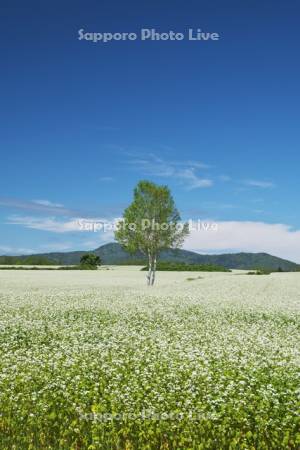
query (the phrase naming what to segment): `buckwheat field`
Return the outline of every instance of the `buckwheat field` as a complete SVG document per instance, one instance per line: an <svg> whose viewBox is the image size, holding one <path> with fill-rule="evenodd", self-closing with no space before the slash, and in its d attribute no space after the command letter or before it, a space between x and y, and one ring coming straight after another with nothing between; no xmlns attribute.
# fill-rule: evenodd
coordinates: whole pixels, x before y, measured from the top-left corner
<svg viewBox="0 0 300 450"><path fill-rule="evenodd" d="M149 288L145 284L145 273L134 267L114 267L109 270L87 271L0 271L0 449L27 449L138 449L300 449L299 392L299 329L300 273L278 273L265 276L247 276L244 272L221 273L200 273L200 278L188 279L191 275L183 272L161 272L157 274L157 285Z"/></svg>

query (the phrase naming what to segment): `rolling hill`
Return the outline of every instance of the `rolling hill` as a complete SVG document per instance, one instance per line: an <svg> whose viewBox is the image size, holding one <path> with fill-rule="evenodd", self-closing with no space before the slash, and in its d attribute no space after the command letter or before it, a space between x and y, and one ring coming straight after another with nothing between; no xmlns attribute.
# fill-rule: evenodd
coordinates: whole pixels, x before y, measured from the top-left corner
<svg viewBox="0 0 300 450"><path fill-rule="evenodd" d="M222 266L229 269L243 269L248 270L261 268L271 270L278 270L279 266L284 271L295 271L300 270L300 265L290 261L264 253L240 253L213 255L200 254L190 251L179 249L171 249L161 252L160 261L183 262L187 264L210 264ZM118 243L109 243L91 251L100 257L103 264L115 265L120 264L132 264L137 263L144 264L146 261L142 254L138 253L131 255L124 251ZM30 256L37 258L44 258L45 261L60 265L67 265L78 264L82 255L89 252L83 251L75 251L73 252L64 252L48 253L33 255L23 255L15 257L0 256L0 264L16 264L17 261L26 263L26 259L30 261Z"/></svg>

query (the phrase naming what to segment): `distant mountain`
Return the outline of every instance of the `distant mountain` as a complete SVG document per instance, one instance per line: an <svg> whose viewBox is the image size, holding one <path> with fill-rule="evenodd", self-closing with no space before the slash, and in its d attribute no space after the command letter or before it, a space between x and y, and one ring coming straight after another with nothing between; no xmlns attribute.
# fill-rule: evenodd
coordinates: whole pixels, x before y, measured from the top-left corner
<svg viewBox="0 0 300 450"><path fill-rule="evenodd" d="M232 254L210 255L200 254L190 251L179 249L170 249L160 253L160 261L183 262L189 264L211 264L225 267L231 269L246 269L244 270L259 269L277 270L280 268L284 271L293 271L300 270L300 265L265 253L238 253ZM143 264L146 262L145 257L139 252L134 255L131 255L124 251L118 243L108 243L90 252L94 253L100 257L103 264L113 265L138 263ZM89 252L83 251L75 251L73 252L49 253L33 255L30 256L40 257L59 265L67 265L78 264L82 255ZM9 263L6 258L16 258L16 260L25 262L30 257L27 255L15 257L0 256L0 264L15 264L11 259Z"/></svg>

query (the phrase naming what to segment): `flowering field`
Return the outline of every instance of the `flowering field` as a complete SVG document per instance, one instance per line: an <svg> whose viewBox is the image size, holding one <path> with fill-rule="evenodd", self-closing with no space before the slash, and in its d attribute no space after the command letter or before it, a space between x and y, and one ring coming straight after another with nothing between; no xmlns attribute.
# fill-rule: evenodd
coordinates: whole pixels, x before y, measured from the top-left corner
<svg viewBox="0 0 300 450"><path fill-rule="evenodd" d="M299 332L300 274L279 273L266 276L248 276L242 273L201 273L199 278L189 279L190 273L163 272L158 274L157 286L146 288L144 274L134 267L94 271L0 271L0 449L138 449L300 449L299 392Z"/></svg>

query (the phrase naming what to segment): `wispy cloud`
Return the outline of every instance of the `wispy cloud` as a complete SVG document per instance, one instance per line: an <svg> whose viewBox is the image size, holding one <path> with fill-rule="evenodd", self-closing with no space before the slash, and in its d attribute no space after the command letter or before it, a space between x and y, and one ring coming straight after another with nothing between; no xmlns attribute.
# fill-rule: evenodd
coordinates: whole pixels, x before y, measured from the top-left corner
<svg viewBox="0 0 300 450"><path fill-rule="evenodd" d="M193 189L210 187L213 185L213 181L210 179L206 178L202 178L196 175L195 170L196 169L192 167L177 171L176 176L186 183L186 188L189 190L193 190Z"/></svg>
<svg viewBox="0 0 300 450"><path fill-rule="evenodd" d="M44 206L58 208L62 208L65 206L59 203L54 203L48 200L33 200L33 203Z"/></svg>
<svg viewBox="0 0 300 450"><path fill-rule="evenodd" d="M117 203L100 204L93 210L74 209L70 209L59 203L55 203L48 200L34 200L30 201L14 198L8 198L0 197L0 208L1 206L14 212L18 210L26 211L30 215L37 213L42 215L55 216L82 217L86 217L97 218L101 213L101 216L109 216L120 213L126 205Z"/></svg>
<svg viewBox="0 0 300 450"><path fill-rule="evenodd" d="M113 222L118 219L96 218L91 219L82 217L77 217L69 219L59 219L55 217L47 217L25 216L14 215L7 218L6 224L22 226L29 229L45 231L55 233L64 233L79 232L81 233L103 231L104 228L106 233L110 232L113 225Z"/></svg>
<svg viewBox="0 0 300 450"><path fill-rule="evenodd" d="M127 162L136 170L146 175L164 178L173 178L183 184L187 190L190 190L200 188L206 188L212 186L213 182L210 178L204 177L198 174L197 171L208 169L209 166L199 161L194 161L188 160L184 161L170 160L167 161L153 154L150 154L144 157L131 157Z"/></svg>
<svg viewBox="0 0 300 450"><path fill-rule="evenodd" d="M58 233L64 233L68 232L81 231L80 226L80 218L73 218L69 220L59 220L54 217L43 217L23 216L19 216L15 215L8 218L6 223L12 225L19 225L31 229L47 231Z"/></svg>
<svg viewBox="0 0 300 450"><path fill-rule="evenodd" d="M13 247L4 245L0 245L0 254L3 255L25 255L34 253L34 249L30 248L17 247Z"/></svg>
<svg viewBox="0 0 300 450"><path fill-rule="evenodd" d="M44 213L48 213L60 215L74 215L78 214L78 210L77 212L73 210L66 208L60 203L53 203L48 200L36 200L30 201L14 198L0 197L0 206L8 208L19 209L29 211L34 211Z"/></svg>
<svg viewBox="0 0 300 450"><path fill-rule="evenodd" d="M64 251L68 251L73 249L74 247L74 243L70 242L52 242L54 243L49 243L40 245L35 251L36 252L50 252L54 251L55 252Z"/></svg>
<svg viewBox="0 0 300 450"><path fill-rule="evenodd" d="M85 251L93 250L106 243L114 241L113 233L106 233L98 234L100 233L91 236L95 238L83 239L73 239L69 239L66 241L60 241L58 237L55 238L55 241L39 245L29 248L20 247L16 246L0 245L0 255L28 255L40 253L62 252L75 251Z"/></svg>
<svg viewBox="0 0 300 450"><path fill-rule="evenodd" d="M273 182L267 181L257 180L251 179L249 180L245 180L244 183L245 185L255 187L266 189L275 187L275 185Z"/></svg>

